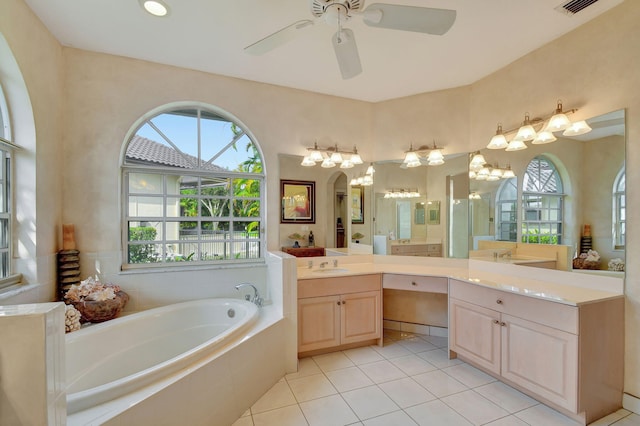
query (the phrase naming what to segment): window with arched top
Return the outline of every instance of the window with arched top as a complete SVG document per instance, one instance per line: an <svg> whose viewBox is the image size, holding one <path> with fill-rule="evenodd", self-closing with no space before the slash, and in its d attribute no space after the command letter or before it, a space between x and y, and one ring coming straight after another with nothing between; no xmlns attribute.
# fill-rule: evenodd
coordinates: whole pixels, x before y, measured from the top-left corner
<svg viewBox="0 0 640 426"><path fill-rule="evenodd" d="M142 120L127 142L122 164L124 265L129 267L246 262L262 261L266 241L263 236L265 179L260 148L243 125L225 112L199 105L189 105L166 109Z"/></svg>
<svg viewBox="0 0 640 426"><path fill-rule="evenodd" d="M613 233L614 249L619 250L624 250L626 241L626 209L625 186L625 167L622 167L615 180L613 190Z"/></svg>
<svg viewBox="0 0 640 426"><path fill-rule="evenodd" d="M517 241L517 203L518 197L517 178L513 177L502 182L497 192L496 199L496 210L497 214L496 233L496 240L505 241Z"/></svg>
<svg viewBox="0 0 640 426"><path fill-rule="evenodd" d="M11 187L11 161L15 146L12 141L10 122L9 110L2 86L2 82L0 82L0 286L13 284L16 280L3 281L12 275L11 266L12 218Z"/></svg>
<svg viewBox="0 0 640 426"><path fill-rule="evenodd" d="M522 225L522 242L545 244L562 244L563 222L563 201L564 197L562 180L554 163L548 158L544 156L536 156L527 166L523 181L523 191L522 206L523 210Z"/></svg>

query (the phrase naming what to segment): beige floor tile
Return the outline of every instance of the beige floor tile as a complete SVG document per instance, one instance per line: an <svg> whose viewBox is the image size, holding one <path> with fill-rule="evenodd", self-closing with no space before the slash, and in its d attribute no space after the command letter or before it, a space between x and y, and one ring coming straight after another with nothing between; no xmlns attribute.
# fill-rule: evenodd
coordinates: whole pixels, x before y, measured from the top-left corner
<svg viewBox="0 0 640 426"><path fill-rule="evenodd" d="M632 413L613 424L615 425L613 426L639 426L640 424L640 415L633 413Z"/></svg>
<svg viewBox="0 0 640 426"><path fill-rule="evenodd" d="M324 372L346 368L351 367L355 365L343 352L334 352L332 353L324 354L322 355L314 356L313 359L322 371Z"/></svg>
<svg viewBox="0 0 640 426"><path fill-rule="evenodd" d="M290 388L298 402L302 402L331 395L338 393L331 383L325 376L324 374L317 374L315 375L289 380L289 384Z"/></svg>
<svg viewBox="0 0 640 426"><path fill-rule="evenodd" d="M452 377L439 370L421 374L412 377L415 381L437 397L440 398L456 393L468 390L468 387L467 387Z"/></svg>
<svg viewBox="0 0 640 426"><path fill-rule="evenodd" d="M346 369L336 370L325 373L326 376L340 393L347 391L372 385L375 383L357 367L351 367Z"/></svg>
<svg viewBox="0 0 640 426"><path fill-rule="evenodd" d="M362 365L358 367L375 383L381 383L406 377L406 374L388 360L385 360Z"/></svg>
<svg viewBox="0 0 640 426"><path fill-rule="evenodd" d="M309 426L299 406L298 405L294 405L254 415L253 420L255 426Z"/></svg>
<svg viewBox="0 0 640 426"><path fill-rule="evenodd" d="M398 411L390 413L366 420L362 423L366 426L417 426L417 423L414 422L409 415L408 415L403 411Z"/></svg>
<svg viewBox="0 0 640 426"><path fill-rule="evenodd" d="M451 376L465 385L470 388L481 386L489 383L496 382L495 378L468 364L463 363L458 365L442 369L442 371Z"/></svg>
<svg viewBox="0 0 640 426"><path fill-rule="evenodd" d="M526 423L515 416L513 415L509 415L511 416L504 417L500 419L493 422L488 423L484 426L528 426L527 423Z"/></svg>
<svg viewBox="0 0 640 426"><path fill-rule="evenodd" d="M346 356L356 365L359 365L382 360L384 359L380 354L370 347L360 347L362 348L357 348L343 351Z"/></svg>
<svg viewBox="0 0 640 426"><path fill-rule="evenodd" d="M387 343L382 347L376 346L371 346L372 350L373 349L386 359L389 359L408 355L412 353L411 351L394 341L395 342Z"/></svg>
<svg viewBox="0 0 640 426"><path fill-rule="evenodd" d="M413 353L417 353L432 350L439 348L438 347L420 338L416 337L414 338L399 340L398 343Z"/></svg>
<svg viewBox="0 0 640 426"><path fill-rule="evenodd" d="M342 393L342 396L359 418L360 420L364 420L384 414L399 410L399 408L381 389L376 386L368 387Z"/></svg>
<svg viewBox="0 0 640 426"><path fill-rule="evenodd" d="M405 411L409 416L421 426L433 426L437 425L448 426L469 426L472 424L463 417L445 404L439 400L435 400L405 409Z"/></svg>
<svg viewBox="0 0 640 426"><path fill-rule="evenodd" d="M424 388L418 384L411 378L406 378L383 383L378 385L396 404L402 408L405 408L416 405L436 399L436 397Z"/></svg>
<svg viewBox="0 0 640 426"><path fill-rule="evenodd" d="M578 423L554 410L542 404L537 405L529 408L515 414L515 416L532 426L577 426Z"/></svg>
<svg viewBox="0 0 640 426"><path fill-rule="evenodd" d="M428 372L438 369L435 366L424 359L413 354L406 356L391 359L389 361L399 368L406 374L410 376Z"/></svg>
<svg viewBox="0 0 640 426"><path fill-rule="evenodd" d="M422 339L438 347L439 348L447 348L448 346L448 339L447 337L439 336L420 336Z"/></svg>
<svg viewBox="0 0 640 426"><path fill-rule="evenodd" d="M301 403L300 406L310 426L339 426L351 424L359 421L359 419L340 395L333 395Z"/></svg>
<svg viewBox="0 0 640 426"><path fill-rule="evenodd" d="M474 390L510 413L515 413L535 405L539 403L538 402L515 389L501 382L497 381L475 388Z"/></svg>
<svg viewBox="0 0 640 426"><path fill-rule="evenodd" d="M438 368L444 368L456 365L463 363L461 360L456 358L452 359L448 359L448 351L441 349L434 350L417 353L416 355L424 359L432 364Z"/></svg>
<svg viewBox="0 0 640 426"><path fill-rule="evenodd" d="M251 416L244 416L240 418L237 421L232 424L232 426L252 426L254 425L253 420Z"/></svg>
<svg viewBox="0 0 640 426"><path fill-rule="evenodd" d="M509 415L509 413L484 397L472 390L469 390L442 398L442 401L475 425L482 425L489 422L494 421Z"/></svg>
<svg viewBox="0 0 640 426"><path fill-rule="evenodd" d="M613 424L617 421L631 414L631 412L624 409L620 409L615 412L608 415L596 421L589 424L589 426L609 426Z"/></svg>
<svg viewBox="0 0 640 426"><path fill-rule="evenodd" d="M251 412L254 414L287 406L297 404L296 399L291 391L287 382L283 381L277 383L260 398L251 408Z"/></svg>
<svg viewBox="0 0 640 426"><path fill-rule="evenodd" d="M303 358L298 361L298 371L293 373L288 374L284 377L287 379L292 379L311 375L321 373L320 369L313 359L309 357Z"/></svg>

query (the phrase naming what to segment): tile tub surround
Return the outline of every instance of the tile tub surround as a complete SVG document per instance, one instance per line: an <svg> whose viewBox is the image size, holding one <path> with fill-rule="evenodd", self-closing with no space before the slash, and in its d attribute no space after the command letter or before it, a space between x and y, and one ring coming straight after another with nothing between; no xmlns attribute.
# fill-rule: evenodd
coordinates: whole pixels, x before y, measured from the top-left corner
<svg viewBox="0 0 640 426"><path fill-rule="evenodd" d="M461 361L447 359L447 338L385 330L385 343L383 347L371 346L301 359L298 372L286 375L235 422L232 426L337 425L396 426L417 425L560 426L576 426L578 423ZM628 426L640 424L640 416L622 409L591 424L595 426ZM416 340L429 345L425 350L415 352Z"/></svg>

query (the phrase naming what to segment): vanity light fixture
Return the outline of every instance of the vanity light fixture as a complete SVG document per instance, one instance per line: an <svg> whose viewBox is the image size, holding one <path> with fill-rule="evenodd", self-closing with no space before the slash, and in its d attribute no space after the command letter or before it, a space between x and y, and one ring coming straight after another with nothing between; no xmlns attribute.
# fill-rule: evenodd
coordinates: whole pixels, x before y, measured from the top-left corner
<svg viewBox="0 0 640 426"><path fill-rule="evenodd" d="M527 148L526 141L532 141L532 144L544 144L556 141L557 137L553 133L563 131L562 136L576 136L586 133L592 129L583 121L581 122L571 123L567 115L575 113L578 109L571 109L564 112L562 102L558 100L554 113L548 116L540 118L531 118L527 112L525 115L525 119L522 125L518 128L503 131L502 126L498 123L498 129L487 146L490 149L499 149L504 148L508 151L515 151ZM507 135L516 133L512 140L507 143ZM541 130L537 133L536 128Z"/></svg>
<svg viewBox="0 0 640 426"><path fill-rule="evenodd" d="M386 191L384 198L394 198L392 199L401 198L417 198L421 196L417 189L391 189Z"/></svg>
<svg viewBox="0 0 640 426"><path fill-rule="evenodd" d="M472 200L477 200L481 199L481 196L477 192L473 192L469 194L469 199Z"/></svg>
<svg viewBox="0 0 640 426"><path fill-rule="evenodd" d="M307 148L309 153L303 159L301 163L302 166L309 167L316 165L317 163L321 163L321 167L328 168L334 167L339 163L341 168L346 169L363 163L362 159L358 153L355 145L353 151L345 151L338 148L337 144L332 147L326 148L318 147L317 142L315 142L313 147Z"/></svg>
<svg viewBox="0 0 640 426"><path fill-rule="evenodd" d="M593 129L584 121L580 121L573 123L563 132L563 136L578 136L589 132Z"/></svg>
<svg viewBox="0 0 640 426"><path fill-rule="evenodd" d="M502 125L498 122L496 133L492 138L490 142L487 146L488 149L505 149L508 144L507 140L503 132Z"/></svg>
<svg viewBox="0 0 640 426"><path fill-rule="evenodd" d="M515 177L515 174L511 168L512 167L508 164L502 175L502 178L505 179L511 178Z"/></svg>
<svg viewBox="0 0 640 426"><path fill-rule="evenodd" d="M350 180L350 186L359 186L357 185L365 186L369 186L373 185L373 175L375 171L372 163L370 163L364 175L360 175L359 177L355 177Z"/></svg>
<svg viewBox="0 0 640 426"><path fill-rule="evenodd" d="M529 114L525 112L525 118L522 126L519 128L514 140L521 141L527 141L532 140L536 137L537 133L531 123Z"/></svg>
<svg viewBox="0 0 640 426"><path fill-rule="evenodd" d="M420 159L428 150L430 152L426 157L427 165L434 166L444 164L444 156L442 152L442 148L437 146L434 140L433 146L428 146L424 145L414 150L412 143L409 150L405 152L405 157L401 166L402 168L409 167L417 167L423 164Z"/></svg>
<svg viewBox="0 0 640 426"><path fill-rule="evenodd" d="M571 124L571 122L567 116L563 111L563 108L561 100L558 100L556 110L553 116L549 120L547 125L543 131L549 132L553 133L554 132L566 130Z"/></svg>
<svg viewBox="0 0 640 426"><path fill-rule="evenodd" d="M157 17L166 17L169 13L169 8L167 4L161 0L139 0L140 4L145 11L150 14Z"/></svg>
<svg viewBox="0 0 640 426"><path fill-rule="evenodd" d="M469 169L477 172L479 170L486 164L486 161L483 155L478 151L476 151L476 152L472 154L472 157L470 162Z"/></svg>

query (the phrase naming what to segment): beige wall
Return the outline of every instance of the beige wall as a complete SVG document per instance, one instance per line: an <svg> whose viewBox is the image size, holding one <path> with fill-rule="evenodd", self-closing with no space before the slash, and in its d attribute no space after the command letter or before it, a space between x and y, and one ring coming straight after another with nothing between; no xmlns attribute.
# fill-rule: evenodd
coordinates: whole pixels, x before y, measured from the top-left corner
<svg viewBox="0 0 640 426"><path fill-rule="evenodd" d="M640 147L632 142L640 138L640 75L640 26L640 2L630 0L580 28L470 86L372 104L245 81L141 61L60 47L21 0L3 0L0 4L0 29L14 53L32 100L37 135L37 178L34 186L37 222L28 224L39 256L52 255L56 251L55 236L62 222L76 223L78 246L85 252L116 251L120 249L119 164L122 145L132 124L144 114L160 105L186 100L215 105L233 114L252 131L263 151L268 179L268 247L277 250L279 221L279 187L278 152L302 155L315 138L328 138L338 143L356 143L365 161L400 157L411 141L417 144L435 141L450 153L484 148L499 121L507 128L518 125L525 112L550 112L558 98L569 108L580 107L576 117L585 118L627 107L627 181L639 182ZM630 261L627 275L625 391L640 397L640 329L640 270ZM634 228L640 221L640 211L628 211L628 259L639 256L640 231ZM630 183L627 194L629 206L639 205L640 190Z"/></svg>

